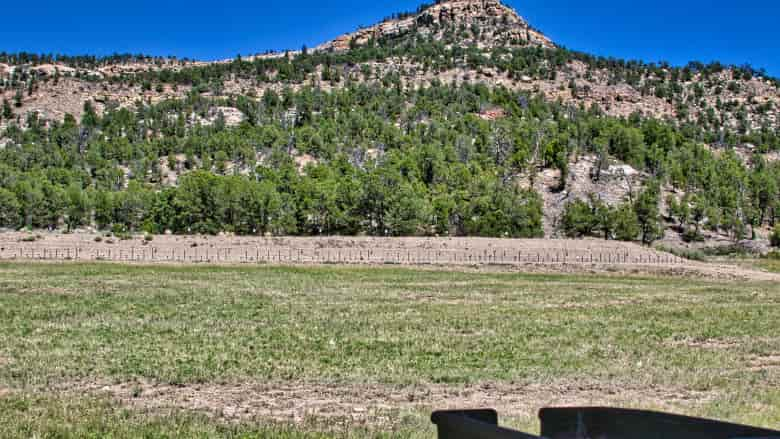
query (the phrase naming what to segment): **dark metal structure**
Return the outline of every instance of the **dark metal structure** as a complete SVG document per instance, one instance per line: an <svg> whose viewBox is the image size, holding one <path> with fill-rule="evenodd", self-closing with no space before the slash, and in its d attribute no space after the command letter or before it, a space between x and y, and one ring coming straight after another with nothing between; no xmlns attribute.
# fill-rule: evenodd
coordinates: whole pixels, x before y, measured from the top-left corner
<svg viewBox="0 0 780 439"><path fill-rule="evenodd" d="M540 410L541 430L541 437L507 429L498 425L498 413L494 410L439 411L432 414L432 422L437 425L439 439L651 439L780 439L780 431L771 430L705 419L648 411L595 407L585 408L548 408Z"/></svg>

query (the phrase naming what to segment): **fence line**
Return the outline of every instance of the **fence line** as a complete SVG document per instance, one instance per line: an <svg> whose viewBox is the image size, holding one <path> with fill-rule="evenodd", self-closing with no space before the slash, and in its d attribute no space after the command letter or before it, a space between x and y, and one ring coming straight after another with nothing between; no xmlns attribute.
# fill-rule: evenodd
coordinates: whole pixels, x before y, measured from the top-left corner
<svg viewBox="0 0 780 439"><path fill-rule="evenodd" d="M671 254L652 252L633 253L628 251L542 250L435 250L415 249L405 250L336 248L326 249L312 249L265 247L188 248L184 247L160 248L151 246L131 247L65 247L18 246L0 249L0 260L105 261L153 263L159 262L216 264L221 263L327 264L452 265L605 265L681 265L687 261Z"/></svg>

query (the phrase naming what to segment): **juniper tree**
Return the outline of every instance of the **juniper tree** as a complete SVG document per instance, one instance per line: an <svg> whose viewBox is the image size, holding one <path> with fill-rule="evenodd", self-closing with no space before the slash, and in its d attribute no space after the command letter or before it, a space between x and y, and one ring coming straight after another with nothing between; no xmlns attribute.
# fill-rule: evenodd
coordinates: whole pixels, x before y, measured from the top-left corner
<svg viewBox="0 0 780 439"><path fill-rule="evenodd" d="M0 188L0 227L6 227L15 228L19 226L21 222L20 212L21 210L21 205L17 199L15 194L9 190L4 188Z"/></svg>
<svg viewBox="0 0 780 439"><path fill-rule="evenodd" d="M2 119L9 120L13 119L14 114L11 105L8 100L4 98L3 100L2 107Z"/></svg>
<svg viewBox="0 0 780 439"><path fill-rule="evenodd" d="M647 186L638 196L634 204L634 208L639 226L642 243L648 245L663 236L663 230L661 226L659 209L658 208L660 188L658 182L650 182Z"/></svg>

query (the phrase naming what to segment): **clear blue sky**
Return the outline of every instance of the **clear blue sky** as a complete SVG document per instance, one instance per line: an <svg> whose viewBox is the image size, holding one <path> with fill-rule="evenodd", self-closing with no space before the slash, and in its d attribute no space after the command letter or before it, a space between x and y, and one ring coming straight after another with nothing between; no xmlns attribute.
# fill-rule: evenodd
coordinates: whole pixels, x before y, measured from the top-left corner
<svg viewBox="0 0 780 439"><path fill-rule="evenodd" d="M361 25L369 25L394 12L417 9L418 0L398 0L382 2L353 0L231 0L218 2L197 0L138 0L131 2L80 0L69 2L47 0L6 2L0 9L5 19L0 27L0 51L55 52L73 54L145 53L155 55L171 55L208 60L234 57L237 53L250 54L272 49L296 49L305 44L311 47ZM679 64L694 60L742 64L747 62L780 78L780 2L769 0L742 1L738 0L659 0L652 2L630 2L614 0L504 0L560 45L595 54L651 61L664 60Z"/></svg>

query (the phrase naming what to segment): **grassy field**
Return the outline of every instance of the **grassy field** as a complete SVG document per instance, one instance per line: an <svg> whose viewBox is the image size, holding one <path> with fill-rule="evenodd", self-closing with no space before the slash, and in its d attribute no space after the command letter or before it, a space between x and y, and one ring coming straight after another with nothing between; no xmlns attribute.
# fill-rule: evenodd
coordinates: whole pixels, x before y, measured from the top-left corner
<svg viewBox="0 0 780 439"><path fill-rule="evenodd" d="M735 266L737 266L752 270L760 270L771 273L780 273L780 258L774 257L767 257L763 258L738 256L736 257L729 257L715 258L713 262Z"/></svg>
<svg viewBox="0 0 780 439"><path fill-rule="evenodd" d="M761 268L771 272L780 273L780 259L762 259L756 264Z"/></svg>
<svg viewBox="0 0 780 439"><path fill-rule="evenodd" d="M692 279L459 272L403 268L285 267L151 267L108 264L0 264L0 437L367 437L433 437L427 418L429 409L458 405L489 405L509 414L512 425L532 428L534 411L546 404L607 404L670 410L778 428L780 419L780 284L755 282L712 282Z"/></svg>

